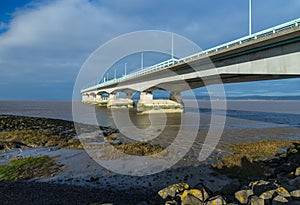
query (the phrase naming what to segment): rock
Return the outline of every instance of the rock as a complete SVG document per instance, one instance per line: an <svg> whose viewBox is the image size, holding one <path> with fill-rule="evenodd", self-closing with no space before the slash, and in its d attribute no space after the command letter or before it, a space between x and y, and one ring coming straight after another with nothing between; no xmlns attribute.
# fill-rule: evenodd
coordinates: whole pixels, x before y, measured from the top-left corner
<svg viewBox="0 0 300 205"><path fill-rule="evenodd" d="M293 198L300 199L300 190L295 190L291 192L290 193Z"/></svg>
<svg viewBox="0 0 300 205"><path fill-rule="evenodd" d="M275 197L272 201L272 205L287 205L288 204L288 200L286 198L279 195Z"/></svg>
<svg viewBox="0 0 300 205"><path fill-rule="evenodd" d="M277 186L268 182L261 180L260 181L254 182L251 184L250 185L251 189L252 188L254 194L258 196L259 196L263 193L267 191L277 189Z"/></svg>
<svg viewBox="0 0 300 205"><path fill-rule="evenodd" d="M250 196L254 194L252 190L248 189L249 190L241 190L236 192L235 194L235 198L242 204L247 204L249 196Z"/></svg>
<svg viewBox="0 0 300 205"><path fill-rule="evenodd" d="M223 188L218 192L223 194L226 195L232 195L237 191L239 190L240 186L240 182L237 180L233 180L233 181L228 184L227 183L224 187L223 185Z"/></svg>
<svg viewBox="0 0 300 205"><path fill-rule="evenodd" d="M194 196L189 194L188 194L183 197L181 197L181 205L204 205L204 201L203 203L201 200Z"/></svg>
<svg viewBox="0 0 300 205"><path fill-rule="evenodd" d="M181 200L188 195L192 195L197 198L201 201L203 202L207 200L209 197L209 196L205 189L204 188L201 190L196 189L186 190L184 191L181 196Z"/></svg>
<svg viewBox="0 0 300 205"><path fill-rule="evenodd" d="M99 181L99 177L97 176L93 176L91 177L90 178L91 183L92 182Z"/></svg>
<svg viewBox="0 0 300 205"><path fill-rule="evenodd" d="M175 197L176 194L181 192L189 188L189 185L185 183L176 183L178 184L174 184L167 187L159 191L158 194L159 194L161 198L166 199L168 196Z"/></svg>
<svg viewBox="0 0 300 205"><path fill-rule="evenodd" d="M259 186L266 185L270 184L270 182L262 180L258 180L260 181L255 181L250 183L249 186L249 188L250 186L252 190L254 186Z"/></svg>
<svg viewBox="0 0 300 205"><path fill-rule="evenodd" d="M297 154L298 152L299 151L295 148L289 148L287 152L289 154L287 155Z"/></svg>
<svg viewBox="0 0 300 205"><path fill-rule="evenodd" d="M268 200L273 198L275 194L275 190L268 190L270 191L263 192L259 197L265 200Z"/></svg>
<svg viewBox="0 0 300 205"><path fill-rule="evenodd" d="M300 167L296 168L294 175L296 176L300 176Z"/></svg>
<svg viewBox="0 0 300 205"><path fill-rule="evenodd" d="M226 205L226 201L224 200L222 196L217 196L213 197L207 200L208 201L204 204L207 205Z"/></svg>
<svg viewBox="0 0 300 205"><path fill-rule="evenodd" d="M119 140L117 139L109 142L111 143L109 144L114 145L119 145L123 143Z"/></svg>
<svg viewBox="0 0 300 205"><path fill-rule="evenodd" d="M283 187L279 187L276 189L276 193L281 196L286 197L291 197L290 193Z"/></svg>
<svg viewBox="0 0 300 205"><path fill-rule="evenodd" d="M149 204L145 201L142 201L136 204L137 205L147 205Z"/></svg>
<svg viewBox="0 0 300 205"><path fill-rule="evenodd" d="M178 203L174 200L170 201L166 201L165 205L178 205Z"/></svg>
<svg viewBox="0 0 300 205"><path fill-rule="evenodd" d="M287 183L289 183L289 185L294 186L298 188L300 188L300 176L296 177L296 178L291 180Z"/></svg>
<svg viewBox="0 0 300 205"><path fill-rule="evenodd" d="M264 199L261 198L255 195L253 195L249 197L250 205L264 205L265 203L264 204Z"/></svg>
<svg viewBox="0 0 300 205"><path fill-rule="evenodd" d="M293 200L289 201L289 204L292 205L300 205L300 200Z"/></svg>

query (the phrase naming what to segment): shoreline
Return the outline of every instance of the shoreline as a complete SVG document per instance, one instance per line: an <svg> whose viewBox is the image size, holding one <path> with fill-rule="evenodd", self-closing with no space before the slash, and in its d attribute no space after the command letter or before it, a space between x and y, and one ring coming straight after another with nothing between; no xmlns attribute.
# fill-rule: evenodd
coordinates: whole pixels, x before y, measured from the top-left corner
<svg viewBox="0 0 300 205"><path fill-rule="evenodd" d="M12 149L0 152L0 165L7 165L9 160L16 157L41 156L45 155L50 156L60 156L55 158L55 162L63 166L63 171L56 173L53 177L47 178L36 178L23 181L9 182L0 182L1 187L6 187L6 191L2 192L0 187L0 200L2 199L9 204L16 204L14 200L20 201L24 197L24 202L27 201L26 194L30 195L29 199L34 200L31 204L53 204L57 203L66 204L73 203L72 199L82 201L86 204L97 203L104 203L123 204L132 203L136 204L141 201L148 201L146 202L157 201L163 204L163 200L157 195L158 191L175 183L187 183L191 187L196 187L200 184L204 185L211 195L225 193L227 188L234 192L245 183L238 179L232 179L212 169L210 161L200 163L193 156L194 152L197 153L197 148L192 148L189 153L174 166L167 170L160 173L142 177L136 177L117 174L113 173L97 164L84 150L72 149L54 149L47 147L41 147L39 148ZM47 118L31 117L0 115L0 131L4 131L2 119L7 118L17 119L23 122L22 129L25 130L40 123L42 127L46 123L48 130L50 123L55 129L52 131L68 136L76 136L75 130L72 131L73 121L57 120ZM226 146L230 146L230 140L227 145L223 143L218 147L223 147L211 159L217 159L219 154L225 151ZM19 123L14 122L12 127L9 125L6 131L18 130L20 127ZM106 127L101 127L101 130L106 132L108 136L116 130ZM76 193L86 192L87 190L91 190L91 195L79 197ZM67 197L62 195L59 190L65 190ZM23 127L26 119L30 127ZM23 191L32 187L32 192ZM17 196L10 200L6 199L15 195ZM61 125L65 130L57 129ZM232 130L227 135L233 135ZM37 130L41 130L41 127L36 127ZM45 200L42 203L38 200ZM39 195L44 197L39 199ZM271 128L270 132L274 132ZM281 135L281 133L276 134Z"/></svg>

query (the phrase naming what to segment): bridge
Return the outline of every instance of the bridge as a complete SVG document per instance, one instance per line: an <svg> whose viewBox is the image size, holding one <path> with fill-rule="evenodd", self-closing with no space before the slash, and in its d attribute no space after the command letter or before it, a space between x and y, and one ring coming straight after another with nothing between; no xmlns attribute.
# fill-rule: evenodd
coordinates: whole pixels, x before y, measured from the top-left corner
<svg viewBox="0 0 300 205"><path fill-rule="evenodd" d="M246 82L264 80L270 80L300 77L300 18L247 36L183 58L179 59L172 58L168 60L129 74L122 77L113 79L85 89L81 90L82 98L82 102L105 106L109 108L122 107L133 107L132 95L137 91L141 93L137 106L138 113L161 112L183 112L183 105L180 92L213 84L224 83ZM159 89L170 91L170 96L169 100L153 100L152 91ZM117 92L126 93L126 98L117 98Z"/></svg>

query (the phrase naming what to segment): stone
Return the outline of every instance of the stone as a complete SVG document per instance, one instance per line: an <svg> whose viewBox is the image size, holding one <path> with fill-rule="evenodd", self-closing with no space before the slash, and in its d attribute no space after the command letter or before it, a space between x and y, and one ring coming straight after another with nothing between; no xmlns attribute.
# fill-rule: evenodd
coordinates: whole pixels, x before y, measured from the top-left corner
<svg viewBox="0 0 300 205"><path fill-rule="evenodd" d="M204 201L203 203L201 200L194 196L189 194L188 194L183 197L181 197L181 205L204 205Z"/></svg>
<svg viewBox="0 0 300 205"><path fill-rule="evenodd" d="M174 200L170 201L166 201L165 204L166 205L178 205L178 203Z"/></svg>
<svg viewBox="0 0 300 205"><path fill-rule="evenodd" d="M294 175L296 176L300 176L300 167L296 168Z"/></svg>
<svg viewBox="0 0 300 205"><path fill-rule="evenodd" d="M288 185L294 186L300 188L300 176L297 177L293 179L288 182L290 184Z"/></svg>
<svg viewBox="0 0 300 205"><path fill-rule="evenodd" d="M200 200L200 201L204 202L205 201L209 198L209 196L205 189L203 188L202 190L194 189L186 190L182 193L181 198L181 199L188 195L192 195Z"/></svg>
<svg viewBox="0 0 300 205"><path fill-rule="evenodd" d="M207 200L208 201L204 204L207 205L226 205L226 201L224 200L222 196L217 196L213 197Z"/></svg>
<svg viewBox="0 0 300 205"><path fill-rule="evenodd" d="M300 190L295 190L291 192L290 193L293 198L295 198L300 199Z"/></svg>
<svg viewBox="0 0 300 205"><path fill-rule="evenodd" d="M258 196L259 196L263 193L267 191L277 189L277 186L268 182L262 180L255 183L256 182L254 182L251 187L252 187L253 193Z"/></svg>
<svg viewBox="0 0 300 205"><path fill-rule="evenodd" d="M92 176L91 178L90 176L90 181L93 182L99 181L99 177L97 176Z"/></svg>
<svg viewBox="0 0 300 205"><path fill-rule="evenodd" d="M273 198L275 194L275 190L268 190L270 191L263 192L259 197L265 200L268 200Z"/></svg>
<svg viewBox="0 0 300 205"><path fill-rule="evenodd" d="M250 205L264 205L265 203L264 204L264 199L261 198L255 195L253 195L249 197Z"/></svg>
<svg viewBox="0 0 300 205"><path fill-rule="evenodd" d="M249 190L241 190L236 192L235 194L235 198L242 204L247 204L249 196L250 196L254 194L252 190L248 189Z"/></svg>
<svg viewBox="0 0 300 205"><path fill-rule="evenodd" d="M276 193L281 196L286 197L291 197L290 193L283 187L279 187L276 189Z"/></svg>
<svg viewBox="0 0 300 205"><path fill-rule="evenodd" d="M287 205L288 204L288 200L284 197L279 195L275 197L272 201L272 205Z"/></svg>
<svg viewBox="0 0 300 205"><path fill-rule="evenodd" d="M147 205L149 204L145 201L142 201L136 204L137 205Z"/></svg>
<svg viewBox="0 0 300 205"><path fill-rule="evenodd" d="M237 180L231 180L233 181L223 186L221 190L217 192L224 194L225 195L232 195L237 191L239 190L240 186L240 182Z"/></svg>
<svg viewBox="0 0 300 205"><path fill-rule="evenodd" d="M253 188L255 186L267 185L271 183L270 182L262 180L258 180L260 181L255 181L250 183L249 186L249 187Z"/></svg>
<svg viewBox="0 0 300 205"><path fill-rule="evenodd" d="M167 187L159 191L158 193L161 198L166 199L168 196L175 197L176 194L188 189L189 189L189 185L185 183L176 183L178 184L174 184Z"/></svg>
<svg viewBox="0 0 300 205"><path fill-rule="evenodd" d="M292 205L300 205L300 200L293 200L289 201L289 204Z"/></svg>

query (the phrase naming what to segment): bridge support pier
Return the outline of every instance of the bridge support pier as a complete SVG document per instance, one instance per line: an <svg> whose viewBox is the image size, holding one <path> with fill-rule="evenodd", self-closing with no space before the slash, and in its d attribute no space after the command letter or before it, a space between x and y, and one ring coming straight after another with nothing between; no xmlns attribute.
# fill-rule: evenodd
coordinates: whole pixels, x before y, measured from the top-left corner
<svg viewBox="0 0 300 205"><path fill-rule="evenodd" d="M140 99L137 104L137 113L140 114L159 113L181 113L183 112L183 108L182 99L180 95L180 93L174 93L170 95L170 100L156 99L154 101L152 93L141 92Z"/></svg>
<svg viewBox="0 0 300 205"><path fill-rule="evenodd" d="M83 96L82 94L82 103L88 103L88 95L84 94Z"/></svg>
<svg viewBox="0 0 300 205"><path fill-rule="evenodd" d="M131 95L129 94L126 95L126 98L117 98L116 94L109 94L109 96L107 102L107 108L133 108L133 100L131 99Z"/></svg>
<svg viewBox="0 0 300 205"><path fill-rule="evenodd" d="M96 97L96 102L95 100L96 105L101 106L107 106L108 99L101 94L97 94Z"/></svg>

